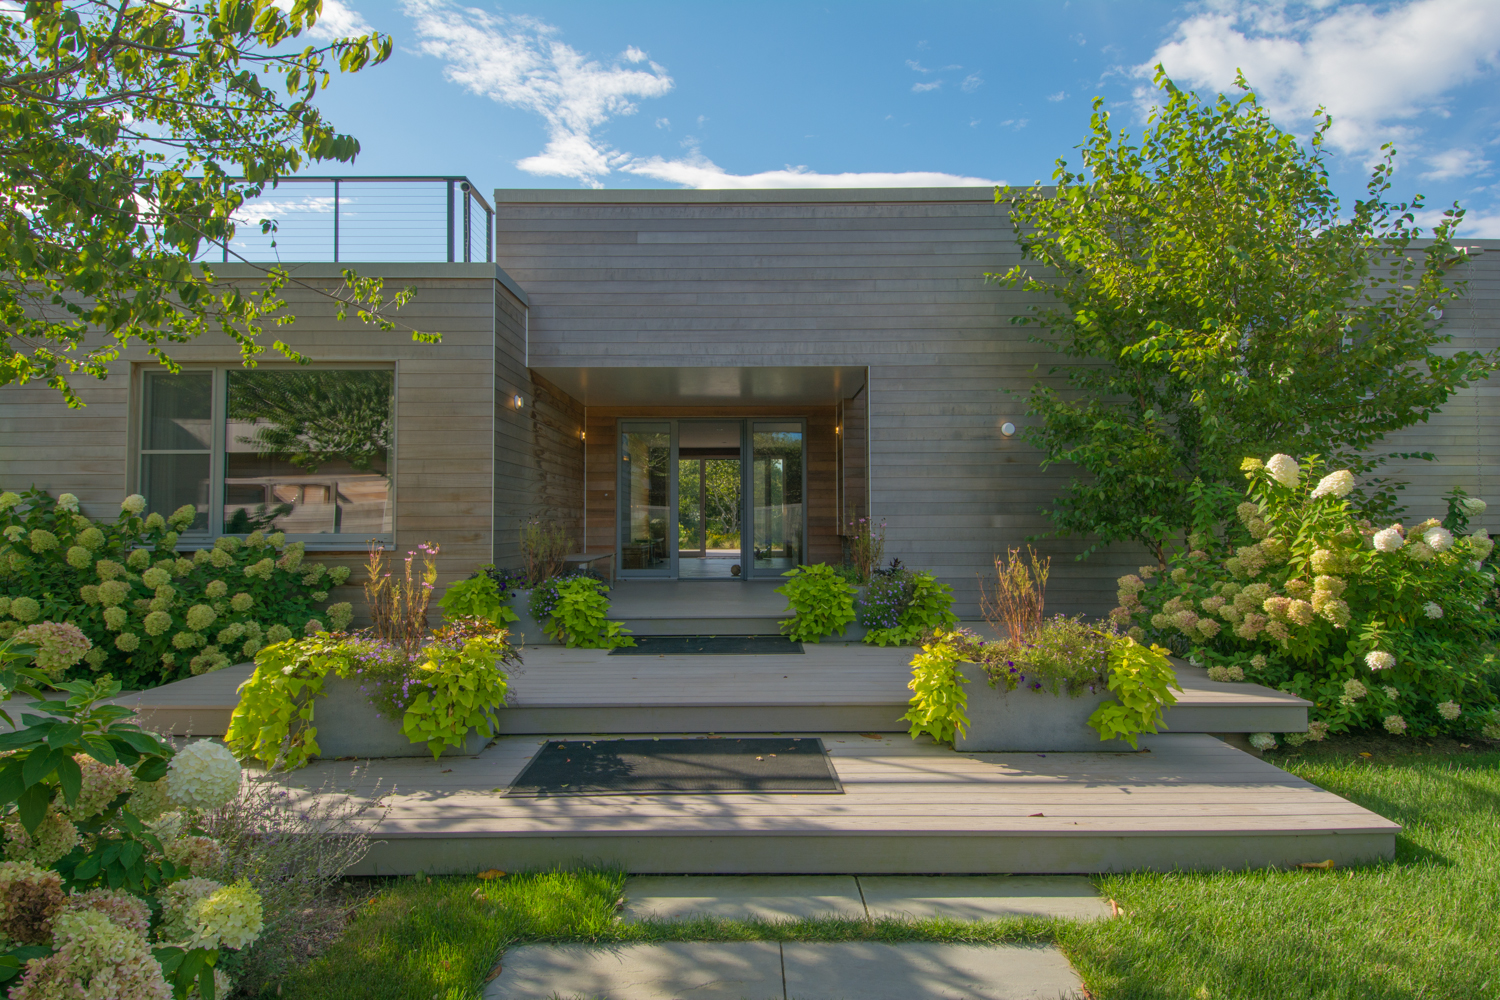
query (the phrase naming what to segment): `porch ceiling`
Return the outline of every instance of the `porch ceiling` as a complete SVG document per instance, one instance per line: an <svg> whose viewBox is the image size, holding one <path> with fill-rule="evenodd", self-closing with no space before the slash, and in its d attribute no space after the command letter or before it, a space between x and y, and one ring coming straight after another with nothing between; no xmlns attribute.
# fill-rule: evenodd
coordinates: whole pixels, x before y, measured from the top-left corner
<svg viewBox="0 0 1500 1000"><path fill-rule="evenodd" d="M787 366L783 367L538 367L533 370L587 406L642 406L831 404L852 396L866 383L866 367Z"/></svg>

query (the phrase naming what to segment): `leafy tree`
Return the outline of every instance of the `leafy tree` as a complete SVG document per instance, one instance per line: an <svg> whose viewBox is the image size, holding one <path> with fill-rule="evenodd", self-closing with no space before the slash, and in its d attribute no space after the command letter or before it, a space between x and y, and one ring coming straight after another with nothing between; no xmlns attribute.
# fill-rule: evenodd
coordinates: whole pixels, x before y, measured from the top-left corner
<svg viewBox="0 0 1500 1000"><path fill-rule="evenodd" d="M1367 194L1346 216L1328 183L1322 140L1332 120L1320 111L1308 146L1275 126L1240 77L1243 96L1205 102L1178 89L1158 66L1156 82L1162 98L1138 144L1114 129L1097 98L1079 173L1058 160L1054 188L1000 188L1027 262L990 279L1055 298L1014 321L1038 326L1043 341L1068 358L1066 394L1036 384L1027 398L1028 414L1040 418L1025 434L1046 455L1042 464L1070 463L1078 472L1048 512L1059 534L1091 536L1088 552L1121 540L1144 544L1164 565L1167 548L1191 523L1194 495L1218 495L1231 504L1243 456L1281 451L1300 456L1317 454L1363 475L1387 458L1369 454L1385 434L1427 419L1455 392L1500 366L1496 354L1443 351L1442 309L1464 293L1450 272L1466 258L1451 242L1464 212L1456 205L1444 212L1426 245L1414 220L1424 200L1389 201L1395 150L1388 145L1368 181ZM1376 481L1366 504L1391 506L1390 484Z"/></svg>
<svg viewBox="0 0 1500 1000"><path fill-rule="evenodd" d="M175 369L166 348L217 328L238 343L246 365L262 354L264 325L291 322L279 293L292 280L282 268L270 268L252 288L216 286L212 267L195 261L209 248L229 243L241 205L310 161L352 161L360 146L325 122L311 100L329 81L332 68L353 73L389 57L391 38L374 34L297 47L321 14L322 0L74 0L29 3L0 19L0 252L0 385L45 380L78 407L68 376L80 373L103 380L109 362L134 340L149 344L152 355ZM351 307L362 321L393 329L386 312L410 299L410 289L386 299L380 282L346 271L344 284L333 292L342 319ZM279 339L273 346L289 359L304 360Z"/></svg>
<svg viewBox="0 0 1500 1000"><path fill-rule="evenodd" d="M323 463L343 459L360 472L378 465L383 473L392 438L391 411L392 375L388 370L300 371L233 373L228 400L228 415L231 420L256 421L254 435L237 437L237 441L254 445L260 455L286 456L293 465L315 473Z"/></svg>

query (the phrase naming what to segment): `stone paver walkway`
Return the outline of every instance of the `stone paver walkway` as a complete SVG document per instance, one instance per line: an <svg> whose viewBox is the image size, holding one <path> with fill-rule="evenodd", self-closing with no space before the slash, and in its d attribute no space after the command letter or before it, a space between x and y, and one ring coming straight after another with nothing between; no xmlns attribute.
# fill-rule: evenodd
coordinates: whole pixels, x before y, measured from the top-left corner
<svg viewBox="0 0 1500 1000"><path fill-rule="evenodd" d="M701 915L733 920L779 920L813 918L862 919L943 917L958 920L983 920L1019 916L1095 919L1110 915L1108 905L1083 876L647 876L628 879L625 889L626 903L622 916L627 920L679 920Z"/></svg>
<svg viewBox="0 0 1500 1000"><path fill-rule="evenodd" d="M841 1000L1060 1000L1081 996L1081 982L1058 950L1052 946L846 943L828 944L738 942L730 943L677 943L592 949L579 946L522 946L509 950L502 959L502 972L485 990L484 1000Z"/></svg>

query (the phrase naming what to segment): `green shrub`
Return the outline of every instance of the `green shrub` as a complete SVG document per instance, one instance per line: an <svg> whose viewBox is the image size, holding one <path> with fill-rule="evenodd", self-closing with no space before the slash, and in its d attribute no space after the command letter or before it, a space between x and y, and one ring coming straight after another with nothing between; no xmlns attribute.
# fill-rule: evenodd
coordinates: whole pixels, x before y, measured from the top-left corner
<svg viewBox="0 0 1500 1000"><path fill-rule="evenodd" d="M520 619L510 606L506 596L493 578L482 572L467 579L451 584L438 602L446 618L451 619L468 617L484 619L499 629Z"/></svg>
<svg viewBox="0 0 1500 1000"><path fill-rule="evenodd" d="M1028 640L1003 639L996 642L970 644L965 653L983 666L993 686L1004 686L1008 692L1020 686L1078 697L1084 690L1095 691L1108 686L1110 653L1120 643L1120 637L1108 629L1089 624L1080 617L1069 618L1061 615L1043 621Z"/></svg>
<svg viewBox="0 0 1500 1000"><path fill-rule="evenodd" d="M953 595L951 587L938 581L930 573L897 568L886 572L876 572L860 604L858 620L869 628L864 638L865 643L886 646L910 645L940 628L948 628L957 622L957 617L951 610Z"/></svg>
<svg viewBox="0 0 1500 1000"><path fill-rule="evenodd" d="M857 589L845 581L835 568L822 564L800 566L782 574L788 581L775 591L787 597L793 617L779 622L782 632L794 641L818 643L826 635L834 634L843 635L848 624L855 620L854 599Z"/></svg>
<svg viewBox="0 0 1500 1000"><path fill-rule="evenodd" d="M192 521L193 507L184 507L166 519L155 513L143 518L144 500L138 496L127 497L115 522L96 522L78 513L78 501L69 493L55 499L39 489L20 494L0 492L0 640L32 621L47 618L77 624L94 646L71 676L107 671L131 688L147 688L252 658L262 646L326 627L343 628L353 616L347 602L318 611L330 588L347 580L348 568L304 564L302 543L285 544L283 535L254 532L243 540L229 535L189 555L176 553L180 530Z"/></svg>
<svg viewBox="0 0 1500 1000"><path fill-rule="evenodd" d="M1474 731L1500 701L1500 671L1493 645L1500 631L1494 608L1495 573L1486 563L1494 547L1485 532L1463 535L1469 516L1483 511L1483 502L1455 495L1446 524L1434 518L1411 526L1378 526L1359 518L1346 499L1355 480L1346 470L1324 475L1320 462L1277 455L1266 463L1247 458L1244 468L1250 486L1232 521L1218 522L1205 500L1187 550L1174 556L1164 574L1151 569L1121 578L1115 620L1139 638L1159 641L1227 676L1236 674L1308 698L1317 733L1379 726L1397 734Z"/></svg>
<svg viewBox="0 0 1500 1000"><path fill-rule="evenodd" d="M609 588L605 582L586 575L551 578L533 591L530 607L533 617L542 623L547 634L571 648L614 648L635 645L635 641L621 623L608 620L610 602L604 592Z"/></svg>

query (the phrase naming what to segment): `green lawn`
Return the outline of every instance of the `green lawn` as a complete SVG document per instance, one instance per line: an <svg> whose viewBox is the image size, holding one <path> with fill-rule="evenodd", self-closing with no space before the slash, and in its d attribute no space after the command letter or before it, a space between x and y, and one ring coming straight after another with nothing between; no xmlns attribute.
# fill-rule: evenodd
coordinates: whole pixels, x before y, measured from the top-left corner
<svg viewBox="0 0 1500 1000"><path fill-rule="evenodd" d="M1098 1000L1123 998L1419 1000L1500 998L1500 753L1383 739L1353 739L1274 755L1277 764L1403 824L1395 863L1346 870L1117 876L1099 878L1100 891L1119 902L1127 916L1089 924L1032 920L985 923L820 921L772 924L707 921L623 926L613 919L625 877L619 872L591 870L513 875L486 883L474 878L403 879L385 884L337 945L283 984L281 996L311 1000L477 999L501 949L522 941L796 940L1058 941Z"/></svg>

